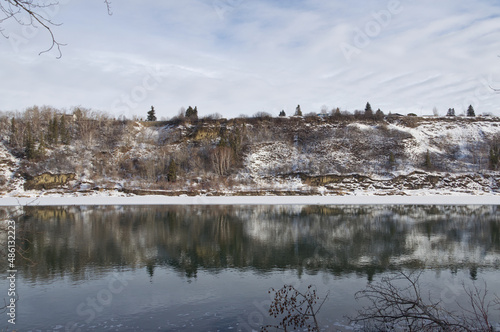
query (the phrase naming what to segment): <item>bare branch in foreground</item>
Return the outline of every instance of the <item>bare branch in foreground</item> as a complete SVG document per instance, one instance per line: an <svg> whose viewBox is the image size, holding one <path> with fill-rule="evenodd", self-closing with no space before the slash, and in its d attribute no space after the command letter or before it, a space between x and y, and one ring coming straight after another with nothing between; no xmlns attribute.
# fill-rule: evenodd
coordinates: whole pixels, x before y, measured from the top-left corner
<svg viewBox="0 0 500 332"><path fill-rule="evenodd" d="M304 294L291 285L285 285L277 291L273 288L268 293L274 293L274 299L271 304L269 311L270 316L281 320L278 325L267 325L261 328L262 331L268 331L269 327L278 330L288 331L290 327L292 330L305 328L309 331L319 331L319 327L317 319L317 314L328 297L328 293L320 303L317 302L321 299L317 294L316 288L310 284Z"/></svg>
<svg viewBox="0 0 500 332"><path fill-rule="evenodd" d="M462 311L458 313L449 311L444 308L440 300L432 300L430 293L427 299L423 299L419 281L420 273L412 273L408 274L402 272L389 277L385 277L378 283L369 284L364 290L356 293L356 299L366 301L370 303L358 312L358 316L351 320L352 323L361 324L365 327L384 330L391 329L400 329L414 331L494 331L489 319L489 313L492 308L498 308L500 304L498 297L493 301L488 301L486 287L483 291L475 285L471 288L463 286L468 298L468 307L458 304ZM405 286L396 286L401 283Z"/></svg>
<svg viewBox="0 0 500 332"><path fill-rule="evenodd" d="M36 29L40 26L47 31L51 38L52 43L49 48L39 53L39 55L46 53L56 48L59 54L56 58L61 58L62 54L61 47L67 45L57 41L52 29L53 26L59 26L62 25L53 21L49 11L46 9L52 9L60 5L59 1L28 0L0 0L0 24L8 21L13 20L20 25L25 26L30 26ZM108 0L104 0L109 15L112 15L111 6L111 2ZM0 26L0 33L4 38L9 38L9 35Z"/></svg>

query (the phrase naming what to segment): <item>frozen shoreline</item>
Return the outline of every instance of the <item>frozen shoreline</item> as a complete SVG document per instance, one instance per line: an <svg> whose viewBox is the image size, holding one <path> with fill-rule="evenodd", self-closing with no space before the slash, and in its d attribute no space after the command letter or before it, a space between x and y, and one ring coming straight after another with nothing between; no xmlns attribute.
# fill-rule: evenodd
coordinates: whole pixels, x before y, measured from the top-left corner
<svg viewBox="0 0 500 332"><path fill-rule="evenodd" d="M0 197L0 206L76 206L83 205L88 206L111 205L500 205L500 195L474 195L445 194L439 195L393 196L356 195L344 196L108 196L103 195L81 196L56 195L33 197Z"/></svg>

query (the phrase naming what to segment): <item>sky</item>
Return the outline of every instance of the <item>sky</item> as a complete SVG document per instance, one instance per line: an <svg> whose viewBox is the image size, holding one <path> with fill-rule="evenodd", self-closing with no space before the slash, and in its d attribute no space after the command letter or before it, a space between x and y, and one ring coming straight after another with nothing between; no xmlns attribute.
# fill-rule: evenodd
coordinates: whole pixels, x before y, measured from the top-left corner
<svg viewBox="0 0 500 332"><path fill-rule="evenodd" d="M373 0L369 1L271 0L125 0L112 2L111 16L101 0L61 0L58 5L46 10L45 15L61 25L51 27L56 39L63 44L61 59L56 49L39 55L51 45L50 35L42 29L34 30L7 20L0 25L8 39L0 36L0 111L21 111L33 105L48 105L70 112L73 107L83 107L119 117L145 117L153 105L158 119L175 117L182 107L197 106L200 116L219 113L228 118L264 112L277 116L282 109L291 116L299 103L304 114L337 108L348 111L363 110L367 102L387 113L431 115L435 107L442 116L451 107L460 115L471 103L477 114L490 113L500 116L500 93L495 93L489 86L500 88L500 2L496 0L465 1L461 0Z"/></svg>

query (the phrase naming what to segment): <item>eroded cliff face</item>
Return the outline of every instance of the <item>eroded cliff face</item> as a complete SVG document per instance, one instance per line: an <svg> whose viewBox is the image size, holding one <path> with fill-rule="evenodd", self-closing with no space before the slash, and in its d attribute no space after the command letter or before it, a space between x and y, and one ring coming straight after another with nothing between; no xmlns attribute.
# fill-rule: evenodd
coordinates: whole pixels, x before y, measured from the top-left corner
<svg viewBox="0 0 500 332"><path fill-rule="evenodd" d="M333 175L309 176L304 174L288 175L288 177L299 177L303 183L312 187L323 187L327 190L338 193L348 193L358 190L373 191L380 195L402 194L406 191L419 190L428 190L448 192L452 191L472 194L480 192L489 193L500 192L500 175L494 172L480 174L468 173L463 174L441 173L429 173L421 171L416 171L411 173L390 178L383 178L371 177L357 174L345 175Z"/></svg>
<svg viewBox="0 0 500 332"><path fill-rule="evenodd" d="M26 181L24 185L24 190L45 190L59 188L63 188L67 186L70 181L75 180L76 175L72 173L66 174L58 174L44 173L39 175L33 176L27 176Z"/></svg>
<svg viewBox="0 0 500 332"><path fill-rule="evenodd" d="M195 142L199 142L216 140L220 135L220 129L215 127L209 127L211 128L203 127L199 127L201 128L197 128L190 134L189 139L193 140Z"/></svg>
<svg viewBox="0 0 500 332"><path fill-rule="evenodd" d="M27 159L24 150L4 140L0 144L0 192L23 196L25 190L79 191L118 190L126 194L212 195L315 194L347 194L357 191L370 191L379 194L403 194L407 191L425 190L476 193L500 193L500 119L401 118L372 121L351 119L293 117L289 118L267 118L229 119L148 123L137 121L98 120L76 121L67 124L73 135L66 145L60 142L47 145L42 153L34 159ZM170 161L175 161L176 181L169 181L167 174Z"/></svg>

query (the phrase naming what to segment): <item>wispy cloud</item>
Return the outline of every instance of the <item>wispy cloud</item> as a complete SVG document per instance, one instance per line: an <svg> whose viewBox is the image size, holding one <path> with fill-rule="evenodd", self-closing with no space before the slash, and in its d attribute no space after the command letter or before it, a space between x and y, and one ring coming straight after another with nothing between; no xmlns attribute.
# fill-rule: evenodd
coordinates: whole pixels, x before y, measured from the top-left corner
<svg viewBox="0 0 500 332"><path fill-rule="evenodd" d="M431 113L434 105L443 112L450 107L463 108L465 103L472 102L478 112L492 112L500 115L500 95L487 91L485 82L500 81L500 46L500 3L484 0L473 2L444 0L439 2L427 0L417 2L404 0L370 1L355 0L350 2L309 0L304 1L242 0L129 1L113 3L113 16L109 17L100 3L73 0L62 7L56 18L65 24L55 30L62 42L69 43L60 61L49 55L37 56L48 40L42 31L14 50L10 40L0 39L0 58L3 77L0 87L3 110L22 109L33 104L49 104L59 107L82 105L110 112L124 112L124 108L112 108L119 99L137 97L124 114L144 115L153 104L161 116L172 117L181 106L197 105L201 114L218 112L227 116L250 115L260 111L279 112L282 108L291 113L298 103L306 111L318 111L324 105L350 110L361 109L367 101L384 111ZM346 59L341 45L351 45L356 48L351 58ZM152 70L157 73L156 81L149 81Z"/></svg>

